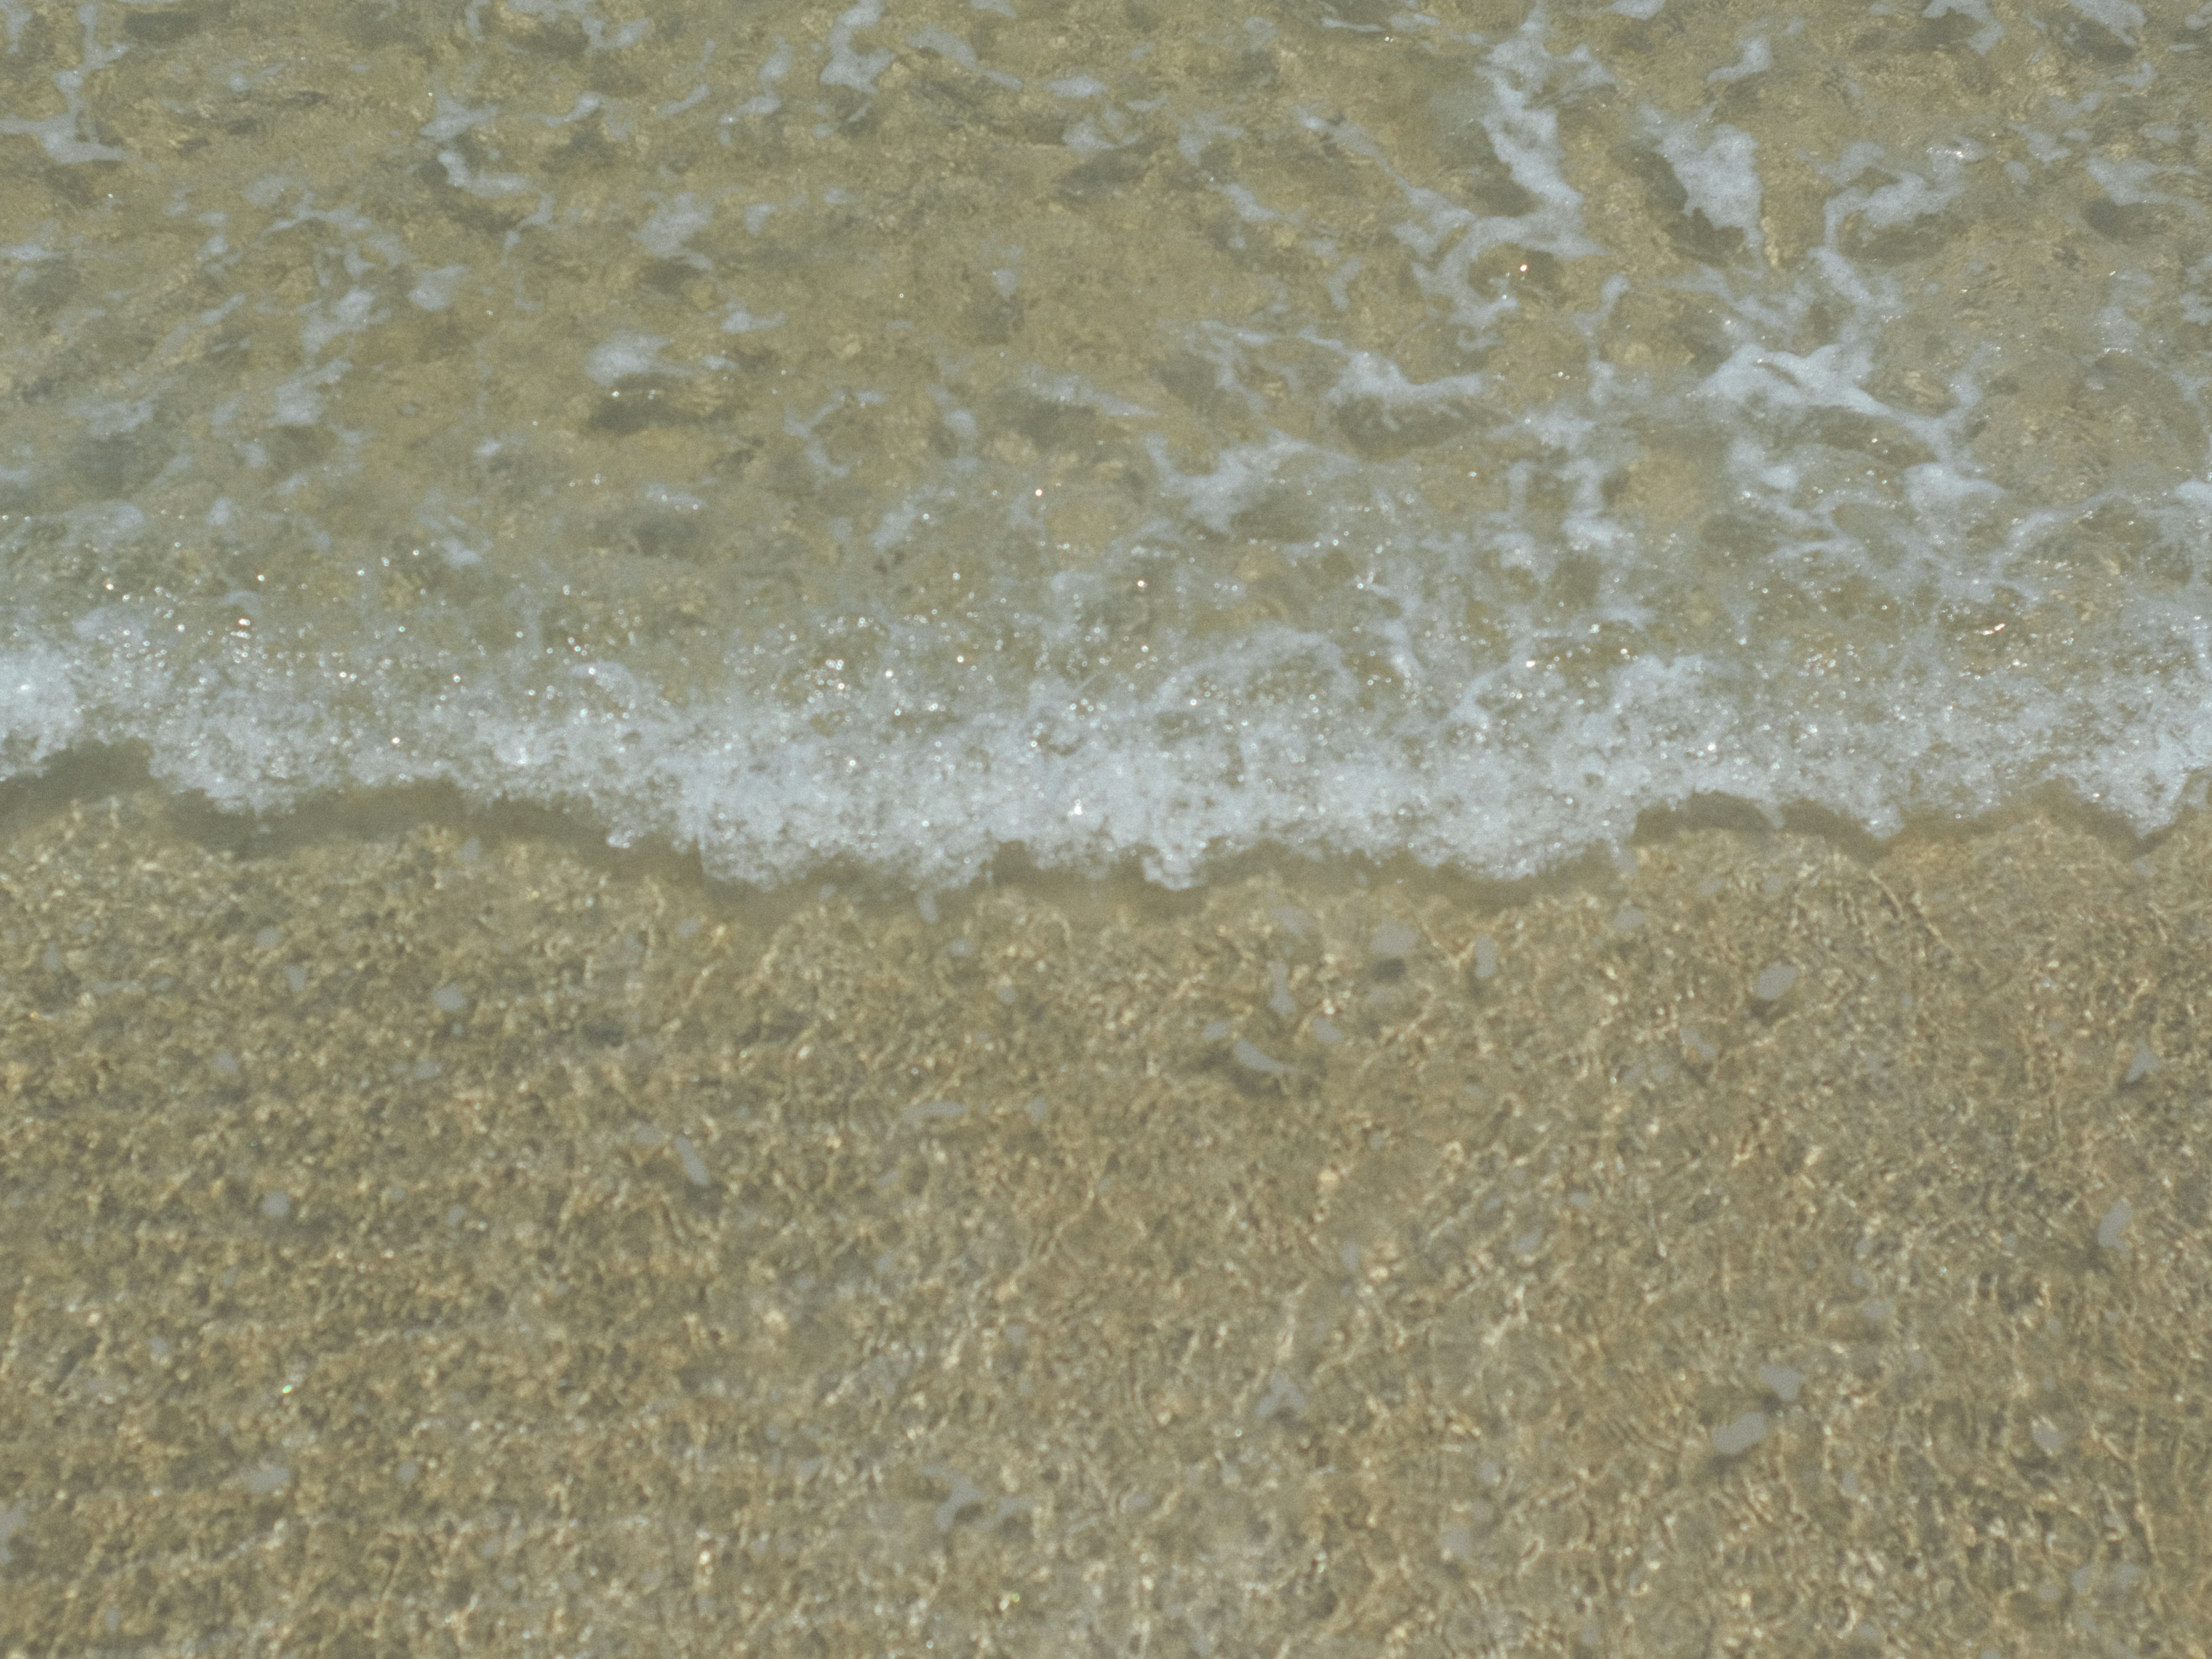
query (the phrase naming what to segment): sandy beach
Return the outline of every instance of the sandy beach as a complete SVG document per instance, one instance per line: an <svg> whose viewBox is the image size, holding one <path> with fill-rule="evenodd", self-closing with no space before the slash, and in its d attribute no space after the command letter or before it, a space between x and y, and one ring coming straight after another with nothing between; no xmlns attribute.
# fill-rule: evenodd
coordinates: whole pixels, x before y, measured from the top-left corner
<svg viewBox="0 0 2212 1659"><path fill-rule="evenodd" d="M1656 824L1623 855L1510 890L1405 869L1249 865L1186 894L1000 871L963 893L718 889L672 857L611 853L557 826L396 799L262 829L84 771L10 798L0 858L0 1626L8 1655L82 1654L2202 1654L2211 1638L2206 1115L2207 830L2193 817L2153 846L2040 814L1871 848L1797 829Z"/></svg>
<svg viewBox="0 0 2212 1659"><path fill-rule="evenodd" d="M1812 0L1770 14L1699 0L1206 7L1051 1L0 3L0 1659L1471 1659L1497 1656L2203 1659L2212 1653L2212 7L2106 0Z"/></svg>

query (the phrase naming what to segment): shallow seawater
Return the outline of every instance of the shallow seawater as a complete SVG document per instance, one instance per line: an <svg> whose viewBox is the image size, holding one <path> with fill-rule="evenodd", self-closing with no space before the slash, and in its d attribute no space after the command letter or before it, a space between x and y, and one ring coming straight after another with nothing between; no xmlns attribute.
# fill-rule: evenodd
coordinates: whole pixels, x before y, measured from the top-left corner
<svg viewBox="0 0 2212 1659"><path fill-rule="evenodd" d="M2212 7L2100 0L1796 5L1285 3L1231 11L1041 0L834 4L0 3L0 1649L118 1654L1624 1654L2181 1655L2212 1640L2212 1395L2207 1393L2212 717Z"/></svg>
<svg viewBox="0 0 2212 1659"><path fill-rule="evenodd" d="M161 781L246 810L410 782L584 811L617 836L697 848L716 874L763 884L842 858L951 881L1011 843L1063 868L1138 860L1171 883L1249 848L1392 855L1515 876L1630 834L1639 814L1705 794L1822 809L1882 835L1914 813L1980 813L2047 783L2154 829L2206 764L2208 483L2207 14L2118 0L1792 7L1297 4L1194 20L1120 4L674 7L630 18L585 0L438 8L14 7L7 16L0 550L7 576L0 753L15 771L85 744L143 746Z"/></svg>
<svg viewBox="0 0 2212 1659"><path fill-rule="evenodd" d="M1024 878L931 899L816 885L771 903L520 824L430 813L350 834L196 817L143 787L0 802L0 1608L26 1650L114 1654L2187 1654L2212 1633L2209 1091L2212 840L2200 815L2149 850L2046 816L1856 858L1821 836L1707 829L1656 838L1589 879L1506 894L1420 872L1252 866L1185 893Z"/></svg>

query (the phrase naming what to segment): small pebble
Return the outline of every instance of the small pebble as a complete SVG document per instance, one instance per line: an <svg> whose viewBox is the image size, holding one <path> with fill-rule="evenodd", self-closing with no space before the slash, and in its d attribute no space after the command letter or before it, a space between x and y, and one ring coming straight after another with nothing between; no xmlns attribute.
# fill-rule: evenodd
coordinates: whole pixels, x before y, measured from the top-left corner
<svg viewBox="0 0 2212 1659"><path fill-rule="evenodd" d="M902 1115L904 1121L910 1127L919 1127L927 1123L960 1119L966 1113L966 1106L963 1103L940 1100L918 1103L907 1109Z"/></svg>
<svg viewBox="0 0 2212 1659"><path fill-rule="evenodd" d="M1778 962L1767 965L1756 977L1752 988L1753 996L1760 1001L1771 1003L1778 1000L1790 990L1799 977L1800 969L1788 963Z"/></svg>
<svg viewBox="0 0 2212 1659"><path fill-rule="evenodd" d="M1754 1410L1746 1413L1726 1425L1712 1431L1711 1439L1715 1449L1725 1456L1738 1456L1764 1439L1767 1432L1767 1420L1763 1412Z"/></svg>
<svg viewBox="0 0 2212 1659"><path fill-rule="evenodd" d="M2132 1219L2131 1206L2124 1199L2113 1204L2099 1225L2096 1236L2098 1245L2104 1250L2124 1254L2126 1250L2125 1235Z"/></svg>
<svg viewBox="0 0 2212 1659"><path fill-rule="evenodd" d="M1248 1040L1241 1038L1236 1042L1232 1052L1238 1063L1253 1072L1264 1075L1279 1075L1290 1073L1293 1068L1274 1059Z"/></svg>
<svg viewBox="0 0 2212 1659"><path fill-rule="evenodd" d="M1377 927L1370 940L1370 953L1376 958L1385 961L1401 960L1408 956L1421 940L1418 929L1402 921L1389 921Z"/></svg>

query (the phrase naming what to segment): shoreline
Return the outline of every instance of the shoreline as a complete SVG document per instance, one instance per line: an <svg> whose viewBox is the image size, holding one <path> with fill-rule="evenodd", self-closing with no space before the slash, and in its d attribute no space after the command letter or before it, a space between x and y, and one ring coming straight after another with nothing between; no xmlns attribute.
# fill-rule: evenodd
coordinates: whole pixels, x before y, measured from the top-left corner
<svg viewBox="0 0 2212 1659"><path fill-rule="evenodd" d="M2212 1629L2212 1538L2191 1496L2212 1460L2201 1332L2212 1274L2200 1006L2212 990L2212 830L2193 816L2138 850L2048 816L1855 856L1807 834L1689 829L1630 850L1620 864L1508 895L1355 869L1251 869L1178 895L1039 878L921 900L716 892L669 860L391 814L360 834L182 835L174 805L144 788L11 811L0 854L11 1316L0 1498L17 1650L246 1652L338 1642L376 1651L617 1651L646 1619L661 1650L1040 1651L1145 1638L1169 1650L1449 1653L1498 1645L1630 1654L1836 1640L2033 1652L2094 1638L2200 1651Z"/></svg>
<svg viewBox="0 0 2212 1659"><path fill-rule="evenodd" d="M967 881L929 885L841 854L784 881L754 881L711 872L701 848L653 836L618 844L608 823L580 805L504 798L481 801L444 779L399 787L318 792L294 805L265 811L230 808L154 776L139 746L95 745L57 756L35 773L0 779L0 837L89 801L131 796L159 815L164 834L235 855L262 858L324 842L439 829L487 841L540 842L617 876L691 884L722 907L775 914L830 884L874 906L898 908L927 891L941 897L1018 887L1077 908L1110 901L1170 904L1222 887L1262 878L1293 884L1431 886L1471 908L1498 909L1544 896L1607 885L1622 874L1621 860L1704 834L1733 835L1752 846L1778 836L1814 841L1863 866L2004 834L2028 823L2049 823L2096 842L2123 860L2147 855L2212 814L2212 770L2191 779L2172 815L2149 828L2057 782L2045 783L1978 814L1913 811L1896 831L1883 836L1836 809L1807 799L1771 809L1740 796L1705 793L1639 810L1626 838L1589 842L1527 874L1500 877L1459 864L1431 864L1412 855L1304 850L1272 842L1208 856L1194 878L1177 886L1145 873L1152 849L1141 844L1079 869L1041 861L1020 842L1001 843Z"/></svg>

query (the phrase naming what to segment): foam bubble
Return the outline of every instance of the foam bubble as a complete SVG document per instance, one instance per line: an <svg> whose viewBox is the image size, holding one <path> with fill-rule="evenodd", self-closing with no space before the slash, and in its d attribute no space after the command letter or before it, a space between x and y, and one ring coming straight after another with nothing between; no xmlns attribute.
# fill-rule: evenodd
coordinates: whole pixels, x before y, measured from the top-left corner
<svg viewBox="0 0 2212 1659"><path fill-rule="evenodd" d="M865 95L875 93L875 80L893 62L893 54L886 49L856 52L852 44L856 33L882 21L881 0L860 0L840 15L829 36L830 60L819 76L822 85L847 87Z"/></svg>
<svg viewBox="0 0 2212 1659"><path fill-rule="evenodd" d="M1659 149L1686 193L1688 209L1701 214L1716 228L1738 229L1753 251L1761 246L1759 219L1762 186L1754 162L1756 143L1748 133L1723 122L1705 130L1687 122L1668 124Z"/></svg>
<svg viewBox="0 0 2212 1659"><path fill-rule="evenodd" d="M702 203L694 192L680 192L659 205L635 233L637 240L656 257L665 259L687 259L705 265L705 259L688 248L688 242L713 222L714 210L711 204Z"/></svg>
<svg viewBox="0 0 2212 1659"><path fill-rule="evenodd" d="M659 353L672 343L667 337L625 331L611 337L592 350L586 361L585 374L601 386L616 387L627 378L675 373L674 366L663 362Z"/></svg>

